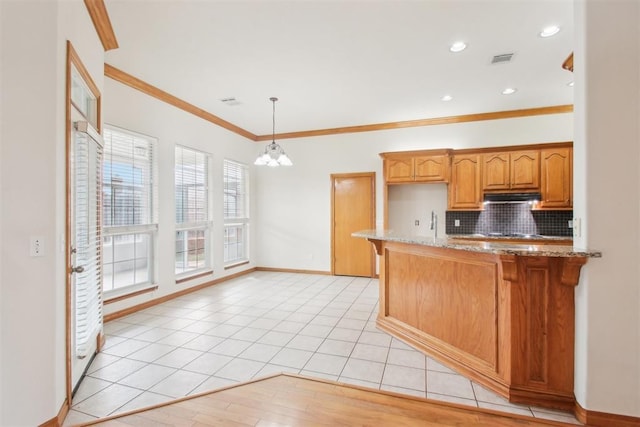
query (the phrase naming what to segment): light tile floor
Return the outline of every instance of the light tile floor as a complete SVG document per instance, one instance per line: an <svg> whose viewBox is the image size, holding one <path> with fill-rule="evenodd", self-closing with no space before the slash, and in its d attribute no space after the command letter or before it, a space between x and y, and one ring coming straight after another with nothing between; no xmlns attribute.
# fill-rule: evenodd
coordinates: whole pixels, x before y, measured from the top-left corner
<svg viewBox="0 0 640 427"><path fill-rule="evenodd" d="M105 324L106 346L94 360L74 397L74 404L65 422L66 426L135 409L281 372L288 372L422 397L578 424L571 414L546 409L512 404L488 390L376 328L375 323L378 306L378 281L373 279L290 273L255 272L167 302Z"/></svg>

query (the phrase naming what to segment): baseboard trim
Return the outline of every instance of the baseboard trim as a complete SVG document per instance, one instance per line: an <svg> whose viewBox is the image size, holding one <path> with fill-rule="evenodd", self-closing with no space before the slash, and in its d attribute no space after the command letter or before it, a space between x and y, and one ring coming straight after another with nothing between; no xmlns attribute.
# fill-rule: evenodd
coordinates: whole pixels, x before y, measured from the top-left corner
<svg viewBox="0 0 640 427"><path fill-rule="evenodd" d="M576 417L580 422L589 426L598 427L636 427L640 425L640 417L629 416L617 414L594 411L583 408L578 402L576 402L574 412Z"/></svg>
<svg viewBox="0 0 640 427"><path fill-rule="evenodd" d="M68 401L65 399L57 415L53 418L39 425L39 427L59 427L63 426L64 421L69 411Z"/></svg>
<svg viewBox="0 0 640 427"><path fill-rule="evenodd" d="M311 270L293 269L277 268L265 267L256 267L255 270L258 271L279 272L290 273L313 274L324 275L331 275L330 271Z"/></svg>
<svg viewBox="0 0 640 427"><path fill-rule="evenodd" d="M125 309L121 310L105 315L103 319L104 323L121 318L126 316L168 301L209 287L253 272L258 269L254 267L249 269L216 279L179 291L132 306Z"/></svg>

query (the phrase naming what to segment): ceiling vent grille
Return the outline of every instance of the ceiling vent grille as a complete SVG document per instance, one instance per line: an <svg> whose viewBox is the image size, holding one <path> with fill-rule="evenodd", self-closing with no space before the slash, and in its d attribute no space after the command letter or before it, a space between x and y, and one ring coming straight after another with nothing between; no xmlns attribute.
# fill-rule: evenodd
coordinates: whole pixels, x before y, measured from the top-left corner
<svg viewBox="0 0 640 427"><path fill-rule="evenodd" d="M228 97L220 99L221 102L228 106L236 106L241 105L241 103L237 98L233 97Z"/></svg>
<svg viewBox="0 0 640 427"><path fill-rule="evenodd" d="M492 58L491 63L492 64L506 63L511 61L514 55L513 53L508 53L506 54L496 55Z"/></svg>

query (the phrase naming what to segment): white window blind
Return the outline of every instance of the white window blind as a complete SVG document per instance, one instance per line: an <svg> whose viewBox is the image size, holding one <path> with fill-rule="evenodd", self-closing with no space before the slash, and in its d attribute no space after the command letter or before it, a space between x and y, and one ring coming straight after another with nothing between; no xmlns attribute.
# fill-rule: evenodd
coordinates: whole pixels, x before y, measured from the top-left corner
<svg viewBox="0 0 640 427"><path fill-rule="evenodd" d="M158 141L154 138L111 126L104 130L105 153L103 163L103 213L104 235L104 286L105 292L117 290L128 287L146 285L153 282L154 258L153 253L155 234L157 227L157 199L155 147Z"/></svg>
<svg viewBox="0 0 640 427"><path fill-rule="evenodd" d="M96 336L102 328L102 282L100 240L100 182L102 147L85 133L76 132L74 139L74 148L71 155L72 168L74 175L72 200L74 212L74 265L79 267L75 274L74 298L75 320L75 351L77 356L81 358L88 356Z"/></svg>
<svg viewBox="0 0 640 427"><path fill-rule="evenodd" d="M175 270L177 275L186 275L209 267L209 229L210 225L209 216L209 155L205 153L182 146L175 146L175 195L176 217L176 251Z"/></svg>
<svg viewBox="0 0 640 427"><path fill-rule="evenodd" d="M223 172L224 190L224 263L228 265L248 260L248 250L247 246L248 238L249 214L248 191L248 166L231 160L224 160Z"/></svg>

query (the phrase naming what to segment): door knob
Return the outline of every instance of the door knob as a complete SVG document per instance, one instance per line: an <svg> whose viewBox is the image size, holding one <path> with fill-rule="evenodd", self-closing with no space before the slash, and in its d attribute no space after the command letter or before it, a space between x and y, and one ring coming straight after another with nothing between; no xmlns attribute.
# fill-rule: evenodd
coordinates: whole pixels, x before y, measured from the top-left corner
<svg viewBox="0 0 640 427"><path fill-rule="evenodd" d="M82 266L78 266L76 267L71 267L71 273L80 273L84 272L84 267Z"/></svg>

